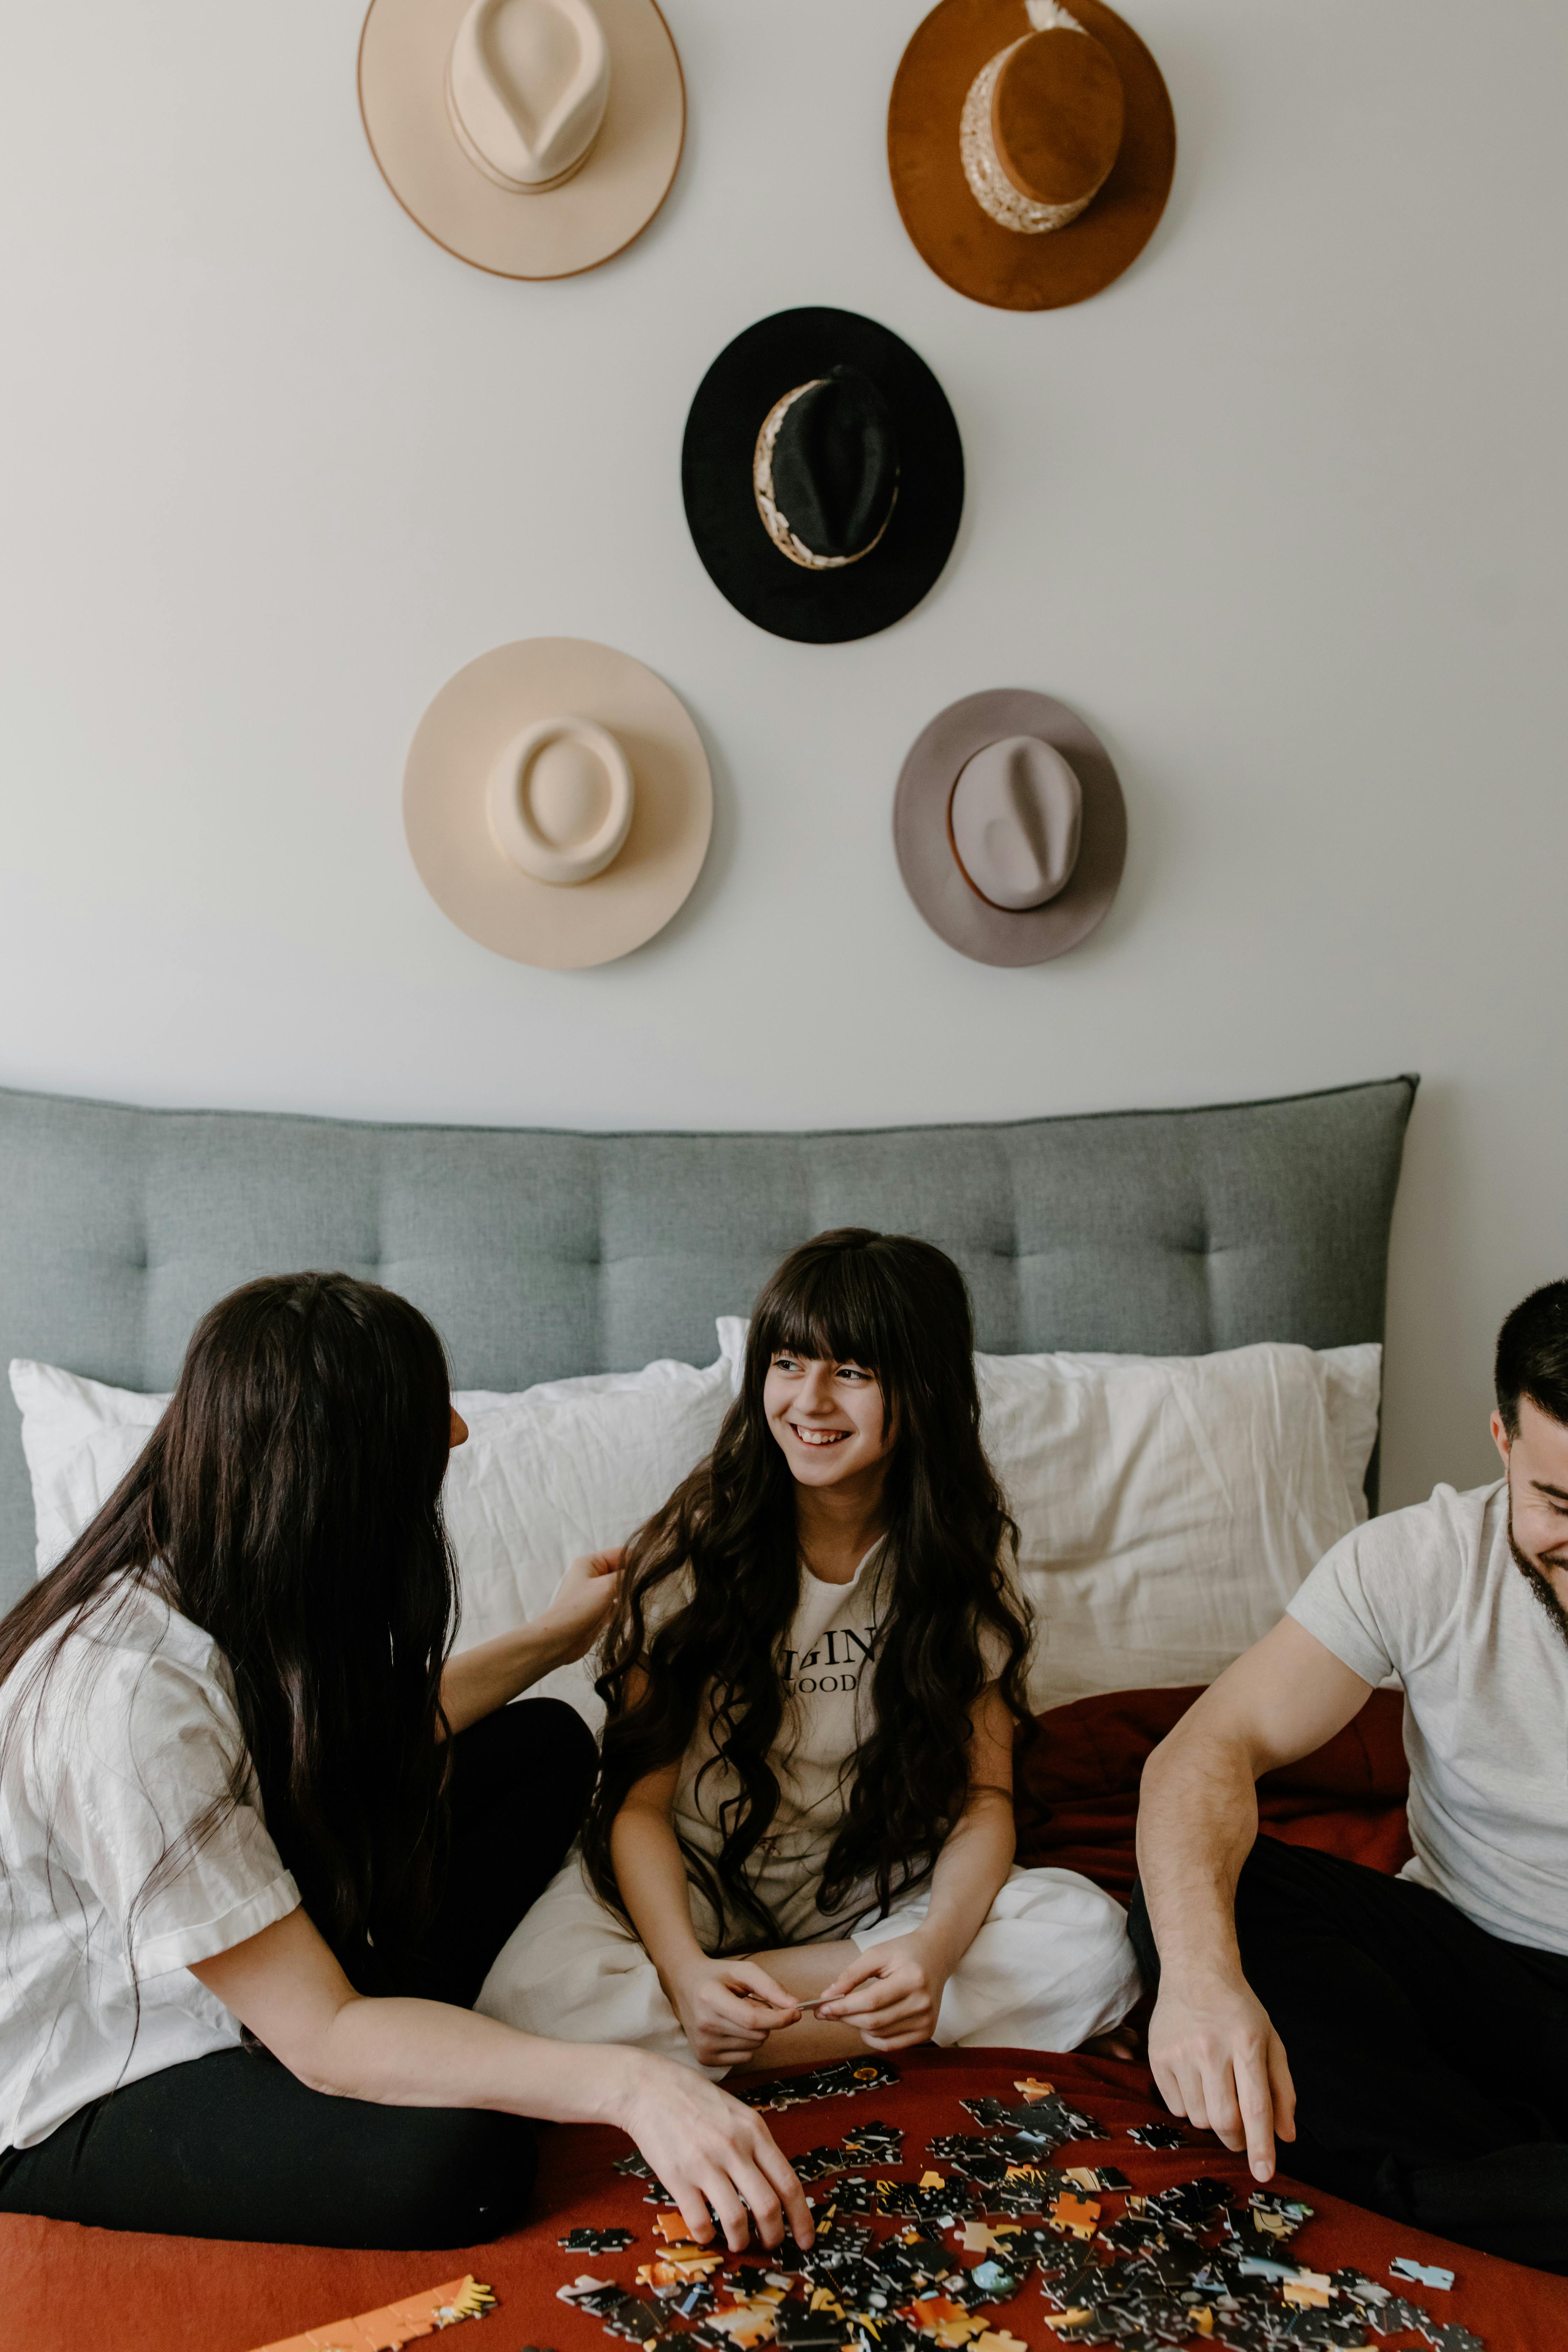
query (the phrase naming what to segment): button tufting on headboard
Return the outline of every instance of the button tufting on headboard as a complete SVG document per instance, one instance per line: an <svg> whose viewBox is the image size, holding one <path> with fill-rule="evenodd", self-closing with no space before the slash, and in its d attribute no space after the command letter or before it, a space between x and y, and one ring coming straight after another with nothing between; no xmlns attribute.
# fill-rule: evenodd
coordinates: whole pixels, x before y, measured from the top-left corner
<svg viewBox="0 0 1568 2352"><path fill-rule="evenodd" d="M788 1248L823 1227L851 1223L921 1233L951 1250L971 1281L980 1346L994 1353L1069 1349L1184 1354L1274 1338L1321 1347L1382 1338L1389 1221L1415 1080L1404 1077L1313 1096L1192 1110L821 1134L616 1135L367 1124L252 1114L161 1112L0 1089L0 1349L143 1391L172 1384L193 1322L217 1296L257 1273L337 1265L405 1291L443 1331L458 1386L510 1389L583 1371L633 1369L661 1355L711 1361L716 1316L748 1312L760 1284ZM31 1505L14 1412L0 1436L0 1601L16 1595L32 1570Z"/></svg>

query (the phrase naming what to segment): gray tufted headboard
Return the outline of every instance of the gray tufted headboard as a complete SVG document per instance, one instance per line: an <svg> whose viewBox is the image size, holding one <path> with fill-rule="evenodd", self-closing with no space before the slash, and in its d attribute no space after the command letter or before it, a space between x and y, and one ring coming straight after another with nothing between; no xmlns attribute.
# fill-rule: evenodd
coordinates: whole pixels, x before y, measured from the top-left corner
<svg viewBox="0 0 1568 2352"><path fill-rule="evenodd" d="M634 1369L660 1356L710 1361L717 1314L742 1313L784 1250L825 1227L850 1223L920 1233L947 1248L970 1281L983 1349L1197 1353L1270 1338L1322 1347L1382 1339L1389 1223L1415 1079L1405 1077L1310 1096L1195 1110L821 1134L595 1134L354 1123L274 1115L163 1112L0 1089L0 1362L28 1356L138 1391L172 1386L194 1321L218 1296L255 1274L313 1266L344 1268L402 1290L429 1314L447 1342L456 1386L508 1390L583 1371ZM0 1607L17 1595L33 1571L31 1501L14 1412L0 1434Z"/></svg>

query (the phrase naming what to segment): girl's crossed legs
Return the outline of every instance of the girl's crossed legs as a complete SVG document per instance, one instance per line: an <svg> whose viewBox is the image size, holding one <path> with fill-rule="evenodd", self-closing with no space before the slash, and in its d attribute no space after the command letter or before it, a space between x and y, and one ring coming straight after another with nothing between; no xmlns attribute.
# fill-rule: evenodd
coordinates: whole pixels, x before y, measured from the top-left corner
<svg viewBox="0 0 1568 2352"><path fill-rule="evenodd" d="M940 2045L1069 2051L1120 2023L1139 1998L1140 1981L1121 1907L1085 1878L1066 1869L1014 1867L964 1956L945 1981L933 2040ZM626 2042L694 2066L700 2065L650 1958L628 1925L599 1898L573 1856L501 1949L475 2006L527 2032L581 2041ZM897 1901L887 1917L858 1923L829 1941L805 1942L753 1955L760 1967L799 2001L813 2000L864 1953L913 1933L927 1916L928 1888ZM797 2024L776 2031L743 2063L752 2066L825 2061L863 2053L868 2045L857 2027L808 2013ZM718 1942L717 1924L693 1889L693 1916L705 1948ZM717 2079L731 2070L728 2064L701 2068Z"/></svg>

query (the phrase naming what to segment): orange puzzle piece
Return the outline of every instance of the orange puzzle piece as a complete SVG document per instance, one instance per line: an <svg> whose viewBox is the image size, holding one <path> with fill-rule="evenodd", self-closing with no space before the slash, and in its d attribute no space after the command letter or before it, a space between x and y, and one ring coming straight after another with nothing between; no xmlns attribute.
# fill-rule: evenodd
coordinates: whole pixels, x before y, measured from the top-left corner
<svg viewBox="0 0 1568 2352"><path fill-rule="evenodd" d="M900 2310L900 2315L945 2347L963 2345L970 2337L982 2333L987 2324L948 2297L940 2294L921 2297Z"/></svg>
<svg viewBox="0 0 1568 2352"><path fill-rule="evenodd" d="M481 2317L495 2306L496 2296L469 2274L395 2304L340 2321L321 2326L259 2348L259 2352L400 2352L401 2347L466 2319Z"/></svg>
<svg viewBox="0 0 1568 2352"><path fill-rule="evenodd" d="M1086 2240L1092 2237L1102 2210L1097 2200L1063 2192L1050 2208L1050 2219L1068 2230L1076 2237Z"/></svg>
<svg viewBox="0 0 1568 2352"><path fill-rule="evenodd" d="M1015 2081L1014 2087L1024 2098L1032 2104L1055 2094L1053 2084L1031 2077Z"/></svg>
<svg viewBox="0 0 1568 2352"><path fill-rule="evenodd" d="M774 2301L760 2297L710 2314L703 2325L727 2336L738 2352L752 2352L755 2346L771 2341L776 2336L777 2305Z"/></svg>

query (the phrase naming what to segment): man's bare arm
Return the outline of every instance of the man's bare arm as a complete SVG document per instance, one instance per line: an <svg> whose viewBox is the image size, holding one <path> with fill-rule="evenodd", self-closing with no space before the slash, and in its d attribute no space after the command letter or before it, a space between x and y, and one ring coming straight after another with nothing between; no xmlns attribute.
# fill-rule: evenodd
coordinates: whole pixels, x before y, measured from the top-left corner
<svg viewBox="0 0 1568 2352"><path fill-rule="evenodd" d="M1295 2095L1284 2047L1243 1974L1233 1918L1236 1884L1258 1831L1256 1781L1262 1773L1303 1757L1328 1740L1361 1709L1373 1687L1288 1616L1214 1684L1151 1756L1142 1778L1138 1828L1140 1877L1161 1959L1160 1990L1149 2034L1150 2064L1168 2105L1237 2150L1245 2145L1254 2176L1267 2181L1275 2168L1275 2136L1293 2139Z"/></svg>

